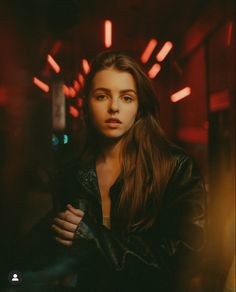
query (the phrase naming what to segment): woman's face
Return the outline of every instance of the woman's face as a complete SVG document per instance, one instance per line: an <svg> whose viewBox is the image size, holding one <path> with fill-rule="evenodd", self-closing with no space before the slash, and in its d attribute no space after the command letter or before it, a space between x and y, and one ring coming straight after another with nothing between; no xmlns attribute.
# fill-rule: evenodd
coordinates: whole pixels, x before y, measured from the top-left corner
<svg viewBox="0 0 236 292"><path fill-rule="evenodd" d="M108 68L98 72L95 76L92 82L89 97L89 114L92 124L99 133L109 138L120 138L131 128L134 123L138 110L138 100L136 84L134 78L130 73L112 68Z"/></svg>

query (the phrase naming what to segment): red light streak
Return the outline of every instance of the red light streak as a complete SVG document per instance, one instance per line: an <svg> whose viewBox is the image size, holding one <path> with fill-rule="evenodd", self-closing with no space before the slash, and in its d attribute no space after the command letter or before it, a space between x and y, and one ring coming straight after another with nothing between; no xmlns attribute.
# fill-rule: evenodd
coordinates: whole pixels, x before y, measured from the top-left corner
<svg viewBox="0 0 236 292"><path fill-rule="evenodd" d="M172 102L177 102L182 99L190 95L191 93L191 89L190 87L186 87L181 90L171 95L171 97L170 97Z"/></svg>
<svg viewBox="0 0 236 292"><path fill-rule="evenodd" d="M159 64L155 63L151 68L148 73L148 76L152 79L156 77L156 76L159 72L161 70L161 66Z"/></svg>
<svg viewBox="0 0 236 292"><path fill-rule="evenodd" d="M82 87L84 84L84 78L82 74L80 72L78 75L78 79Z"/></svg>
<svg viewBox="0 0 236 292"><path fill-rule="evenodd" d="M63 84L63 88L62 86L63 90L64 95L69 96L69 87Z"/></svg>
<svg viewBox="0 0 236 292"><path fill-rule="evenodd" d="M69 112L73 117L77 118L79 116L79 112L75 107L71 106L69 108Z"/></svg>
<svg viewBox="0 0 236 292"><path fill-rule="evenodd" d="M33 83L37 86L42 90L47 93L48 91L49 93L49 87L48 85L37 78L35 77L33 77Z"/></svg>
<svg viewBox="0 0 236 292"><path fill-rule="evenodd" d="M107 48L111 47L112 43L112 22L109 20L105 20L104 27L104 39L105 47Z"/></svg>
<svg viewBox="0 0 236 292"><path fill-rule="evenodd" d="M50 65L55 72L58 73L60 72L60 67L52 57L52 56L48 54L47 56L47 60Z"/></svg>
<svg viewBox="0 0 236 292"><path fill-rule="evenodd" d="M142 64L143 63L147 63L156 46L157 46L157 42L158 43L156 39L151 39L147 45L141 57Z"/></svg>
<svg viewBox="0 0 236 292"><path fill-rule="evenodd" d="M168 41L169 42L166 42L156 56L157 61L162 62L170 51L172 49L173 45L172 43Z"/></svg>
<svg viewBox="0 0 236 292"><path fill-rule="evenodd" d="M82 59L82 66L85 74L88 74L90 70L89 64L87 60L86 59Z"/></svg>
<svg viewBox="0 0 236 292"><path fill-rule="evenodd" d="M78 98L78 101L77 102L79 107L82 107L83 105L83 99L82 98Z"/></svg>
<svg viewBox="0 0 236 292"><path fill-rule="evenodd" d="M76 96L76 92L74 88L73 87L69 87L69 96L73 98Z"/></svg>
<svg viewBox="0 0 236 292"><path fill-rule="evenodd" d="M76 92L78 92L80 89L80 85L78 81L76 80L73 81L73 86Z"/></svg>
<svg viewBox="0 0 236 292"><path fill-rule="evenodd" d="M232 22L229 22L227 30L227 46L229 47L231 44L232 34L232 30L233 26Z"/></svg>

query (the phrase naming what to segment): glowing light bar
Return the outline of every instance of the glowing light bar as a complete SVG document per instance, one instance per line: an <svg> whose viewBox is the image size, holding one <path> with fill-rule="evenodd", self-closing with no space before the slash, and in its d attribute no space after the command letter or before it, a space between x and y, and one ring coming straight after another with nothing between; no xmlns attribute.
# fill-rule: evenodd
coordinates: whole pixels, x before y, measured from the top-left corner
<svg viewBox="0 0 236 292"><path fill-rule="evenodd" d="M147 63L156 46L157 46L157 42L158 43L156 39L151 39L147 45L141 57L142 64L143 63Z"/></svg>
<svg viewBox="0 0 236 292"><path fill-rule="evenodd" d="M62 88L63 90L64 95L69 96L69 87L63 84Z"/></svg>
<svg viewBox="0 0 236 292"><path fill-rule="evenodd" d="M73 81L73 86L76 92L78 92L80 89L80 85L78 81L76 80Z"/></svg>
<svg viewBox="0 0 236 292"><path fill-rule="evenodd" d="M82 59L82 66L85 74L88 74L90 70L89 64L87 60L86 59Z"/></svg>
<svg viewBox="0 0 236 292"><path fill-rule="evenodd" d="M190 87L186 87L181 90L171 95L171 97L170 97L172 102L176 102L190 95L191 93L191 89Z"/></svg>
<svg viewBox="0 0 236 292"><path fill-rule="evenodd" d="M172 43L168 41L169 42L166 42L156 56L157 61L162 62L170 51L172 49L173 45Z"/></svg>
<svg viewBox="0 0 236 292"><path fill-rule="evenodd" d="M104 39L105 47L107 48L111 47L112 43L112 22L109 20L105 20L104 27L104 33L105 31Z"/></svg>
<svg viewBox="0 0 236 292"><path fill-rule="evenodd" d="M77 118L79 116L79 112L75 107L71 106L69 108L69 112L73 117Z"/></svg>
<svg viewBox="0 0 236 292"><path fill-rule="evenodd" d="M78 101L77 102L79 107L82 107L83 105L83 99L82 98L78 98Z"/></svg>
<svg viewBox="0 0 236 292"><path fill-rule="evenodd" d="M60 67L52 57L52 56L48 54L47 56L47 60L50 65L55 72L58 73L60 72Z"/></svg>
<svg viewBox="0 0 236 292"><path fill-rule="evenodd" d="M76 92L74 88L73 87L69 87L69 96L73 98L76 96Z"/></svg>
<svg viewBox="0 0 236 292"><path fill-rule="evenodd" d="M84 84L84 78L82 74L80 72L78 75L78 79L81 85L83 86Z"/></svg>
<svg viewBox="0 0 236 292"><path fill-rule="evenodd" d="M233 23L231 22L229 22L227 32L227 46L229 47L231 45L232 33Z"/></svg>
<svg viewBox="0 0 236 292"><path fill-rule="evenodd" d="M155 63L151 68L148 73L148 76L152 79L156 77L156 76L159 72L161 70L161 66L159 64Z"/></svg>
<svg viewBox="0 0 236 292"><path fill-rule="evenodd" d="M49 93L49 87L48 85L37 78L35 77L33 77L33 83L37 86L42 90L47 93L48 91Z"/></svg>

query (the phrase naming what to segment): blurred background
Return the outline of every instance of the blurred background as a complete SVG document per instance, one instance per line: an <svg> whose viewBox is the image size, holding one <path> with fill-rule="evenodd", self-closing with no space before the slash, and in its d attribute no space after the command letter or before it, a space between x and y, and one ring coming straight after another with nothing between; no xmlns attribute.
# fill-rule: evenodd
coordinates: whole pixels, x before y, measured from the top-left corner
<svg viewBox="0 0 236 292"><path fill-rule="evenodd" d="M235 251L235 80L235 5L233 0L146 0L39 0L1 0L0 5L0 195L1 253L5 252L7 246L21 237L53 207L50 176L55 170L60 159L74 154L79 145L78 134L81 117L82 98L81 93L85 76L89 69L89 63L96 54L107 48L123 51L136 59L154 83L161 106L161 116L162 124L170 139L182 146L194 157L203 174L208 192L208 244L206 250L204 271L195 281L199 291L215 292L222 291L233 291L229 270L233 262Z"/></svg>

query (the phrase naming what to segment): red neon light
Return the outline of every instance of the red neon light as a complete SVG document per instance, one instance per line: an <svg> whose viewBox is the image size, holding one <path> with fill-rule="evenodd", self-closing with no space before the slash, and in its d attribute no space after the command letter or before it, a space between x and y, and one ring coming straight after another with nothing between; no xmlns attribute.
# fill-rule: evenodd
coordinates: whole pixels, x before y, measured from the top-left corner
<svg viewBox="0 0 236 292"><path fill-rule="evenodd" d="M191 93L191 89L190 87L186 87L181 90L171 95L171 97L170 97L172 102L176 102L190 95Z"/></svg>
<svg viewBox="0 0 236 292"><path fill-rule="evenodd" d="M172 49L173 45L173 44L169 41L165 43L159 52L156 56L157 61L162 62L170 51Z"/></svg>
<svg viewBox="0 0 236 292"><path fill-rule="evenodd" d="M82 107L83 105L83 100L80 96L80 99L79 97L77 102L79 107Z"/></svg>
<svg viewBox="0 0 236 292"><path fill-rule="evenodd" d="M80 72L78 75L78 79L82 87L84 84L84 78L82 74Z"/></svg>
<svg viewBox="0 0 236 292"><path fill-rule="evenodd" d="M141 57L142 64L143 63L147 63L156 46L157 46L157 42L158 43L156 39L151 39L147 45Z"/></svg>
<svg viewBox="0 0 236 292"><path fill-rule="evenodd" d="M151 68L148 73L148 76L152 79L156 77L156 76L159 72L161 70L161 66L159 64L155 63Z"/></svg>
<svg viewBox="0 0 236 292"><path fill-rule="evenodd" d="M48 91L49 93L49 87L48 85L37 78L35 77L33 77L33 83L37 86L42 90L47 93Z"/></svg>
<svg viewBox="0 0 236 292"><path fill-rule="evenodd" d="M76 92L74 88L73 87L69 87L69 96L73 98L76 96Z"/></svg>
<svg viewBox="0 0 236 292"><path fill-rule="evenodd" d="M64 95L69 96L69 87L63 84L62 88L63 90Z"/></svg>
<svg viewBox="0 0 236 292"><path fill-rule="evenodd" d="M82 59L82 66L85 74L88 74L90 70L89 64L87 60L86 59Z"/></svg>
<svg viewBox="0 0 236 292"><path fill-rule="evenodd" d="M79 112L75 107L71 106L69 108L69 112L73 117L77 118L78 117L80 113Z"/></svg>
<svg viewBox="0 0 236 292"><path fill-rule="evenodd" d="M233 26L232 22L229 22L227 30L227 46L229 47L231 44L232 34L232 30Z"/></svg>
<svg viewBox="0 0 236 292"><path fill-rule="evenodd" d="M78 92L80 89L80 85L78 81L76 80L73 81L73 86L76 92Z"/></svg>
<svg viewBox="0 0 236 292"><path fill-rule="evenodd" d="M105 47L107 48L111 47L112 43L112 22L109 20L105 20L104 27L104 33L105 31L104 39Z"/></svg>
<svg viewBox="0 0 236 292"><path fill-rule="evenodd" d="M47 56L47 60L50 65L55 72L58 73L60 72L60 67L52 57L52 56L48 54Z"/></svg>

